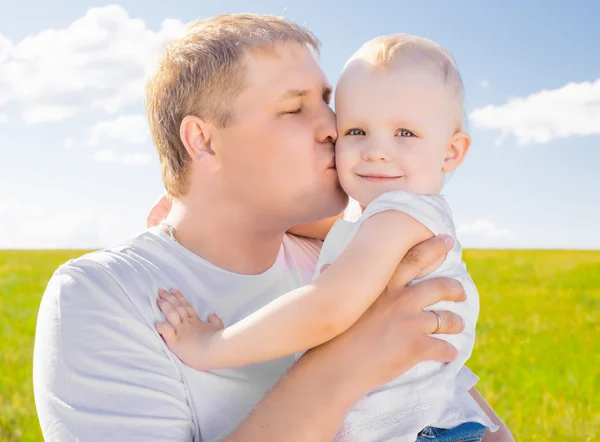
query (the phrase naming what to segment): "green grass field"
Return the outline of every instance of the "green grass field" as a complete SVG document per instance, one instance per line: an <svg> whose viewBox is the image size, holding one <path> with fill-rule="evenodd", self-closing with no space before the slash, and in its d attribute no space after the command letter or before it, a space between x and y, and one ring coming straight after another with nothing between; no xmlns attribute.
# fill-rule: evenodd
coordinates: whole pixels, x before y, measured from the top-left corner
<svg viewBox="0 0 600 442"><path fill-rule="evenodd" d="M507 423L518 441L599 441L600 434L600 252L568 251L491 251L467 250L464 259L480 291L482 307L475 353L469 365L481 378L478 388ZM41 435L37 421L32 391L31 361L37 311L41 295L52 272L66 260L81 255L83 251L0 251L0 326L2 330L2 350L0 354L0 441L41 441Z"/></svg>

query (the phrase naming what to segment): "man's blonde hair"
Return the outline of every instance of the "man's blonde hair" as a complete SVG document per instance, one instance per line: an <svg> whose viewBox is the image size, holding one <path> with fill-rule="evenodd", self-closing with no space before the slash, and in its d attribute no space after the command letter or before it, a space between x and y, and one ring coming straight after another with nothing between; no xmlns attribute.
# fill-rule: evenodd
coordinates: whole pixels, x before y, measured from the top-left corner
<svg viewBox="0 0 600 442"><path fill-rule="evenodd" d="M369 62L372 66L386 68L398 61L428 62L437 72L442 82L457 101L459 116L459 131L463 130L465 125L464 96L464 86L454 58L446 49L431 40L417 36L399 33L378 37L364 44L352 57L347 64L356 59L361 59Z"/></svg>
<svg viewBox="0 0 600 442"><path fill-rule="evenodd" d="M224 128L235 118L229 105L244 87L244 58L249 52L271 51L277 43L293 42L308 46L318 54L320 43L312 33L300 25L276 16L243 13L245 14L225 14L193 22L188 25L182 37L169 43L160 57L154 72L149 78L146 85L146 107L153 140L159 155L163 179L167 191L176 198L188 192L188 171L190 159L180 137L180 126L183 118L191 114Z"/></svg>

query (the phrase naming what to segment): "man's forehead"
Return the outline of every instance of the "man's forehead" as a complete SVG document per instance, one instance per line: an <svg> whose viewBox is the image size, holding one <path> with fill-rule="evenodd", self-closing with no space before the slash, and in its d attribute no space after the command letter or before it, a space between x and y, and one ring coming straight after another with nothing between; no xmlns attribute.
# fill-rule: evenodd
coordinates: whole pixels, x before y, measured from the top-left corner
<svg viewBox="0 0 600 442"><path fill-rule="evenodd" d="M270 91L280 99L285 99L304 96L316 92L321 94L324 89L332 89L314 54L306 47L296 44L278 45L271 50L255 52L248 54L246 66L246 85L267 86Z"/></svg>

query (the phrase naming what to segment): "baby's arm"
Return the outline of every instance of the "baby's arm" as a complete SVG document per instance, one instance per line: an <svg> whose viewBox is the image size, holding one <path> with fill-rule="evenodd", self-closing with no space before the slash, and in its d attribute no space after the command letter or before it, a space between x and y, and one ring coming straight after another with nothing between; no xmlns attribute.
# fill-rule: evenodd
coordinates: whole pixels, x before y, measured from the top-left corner
<svg viewBox="0 0 600 442"><path fill-rule="evenodd" d="M341 256L322 274L313 283L287 293L239 322L224 329L195 319L172 325L170 329L162 322L162 334L171 350L187 364L201 370L239 366L275 359L320 345L347 330L366 310L384 290L399 263L408 250L417 244L433 236L432 232L409 215L392 209L374 215L363 222L358 232ZM161 308L168 318L168 310L172 306L163 304ZM190 310L189 303L184 308Z"/></svg>

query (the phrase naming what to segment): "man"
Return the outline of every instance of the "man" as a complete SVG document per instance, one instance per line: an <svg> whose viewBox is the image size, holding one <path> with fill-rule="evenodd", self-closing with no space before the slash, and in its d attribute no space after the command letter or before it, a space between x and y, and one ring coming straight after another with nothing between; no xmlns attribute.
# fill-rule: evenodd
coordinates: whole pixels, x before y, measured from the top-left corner
<svg viewBox="0 0 600 442"><path fill-rule="evenodd" d="M153 228L118 246L68 262L55 272L43 297L37 327L34 358L34 389L40 422L46 440L209 441L226 438L231 441L331 441L349 409L368 392L424 360L451 361L456 353L446 342L426 336L437 328L436 316L421 309L441 300L464 300L463 287L451 280L432 280L406 288L406 283L435 266L452 245L440 237L416 247L399 267L386 292L351 329L330 342L306 353L292 368L293 356L237 369L197 372L185 366L169 352L153 326L161 317L156 305L158 288L180 289L203 318L215 311L227 325L241 319L277 297L311 281L321 242L285 234L290 227L334 216L342 211L348 202L338 183L332 155L336 135L334 116L328 105L331 89L314 56L319 44L308 30L276 17L243 14L221 16L192 24L181 39L166 50L147 86L147 107L153 139L159 154L165 187L174 200L166 220L172 229ZM463 327L459 317L442 311L442 333L459 333Z"/></svg>

